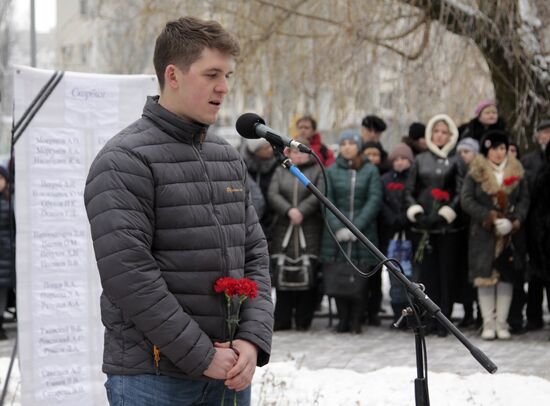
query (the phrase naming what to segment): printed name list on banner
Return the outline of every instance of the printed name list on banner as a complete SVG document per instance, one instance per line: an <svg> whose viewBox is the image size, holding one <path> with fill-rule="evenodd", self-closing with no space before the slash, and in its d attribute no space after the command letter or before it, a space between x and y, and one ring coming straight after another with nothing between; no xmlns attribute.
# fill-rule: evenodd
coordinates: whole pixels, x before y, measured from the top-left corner
<svg viewBox="0 0 550 406"><path fill-rule="evenodd" d="M43 105L15 146L17 247L17 273L19 348L21 375L21 399L23 405L65 405L94 406L107 404L104 386L105 376L101 373L103 327L101 323L99 308L100 286L83 199L84 186L89 166L97 153L109 139L123 128L140 117L146 96L158 93L155 77L147 75L99 75L66 72L62 80ZM17 66L14 83L15 119L19 119L54 72Z"/></svg>

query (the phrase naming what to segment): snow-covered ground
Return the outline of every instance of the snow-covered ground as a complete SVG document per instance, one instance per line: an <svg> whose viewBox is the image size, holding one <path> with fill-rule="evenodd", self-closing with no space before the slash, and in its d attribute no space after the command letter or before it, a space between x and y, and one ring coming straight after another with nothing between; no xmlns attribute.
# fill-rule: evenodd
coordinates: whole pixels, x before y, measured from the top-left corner
<svg viewBox="0 0 550 406"><path fill-rule="evenodd" d="M257 369L253 385L252 404L258 406L344 405L395 406L414 406L414 381L416 370L410 367L389 367L366 373L359 373L351 370L330 368L315 370L308 369L296 361L270 363L265 367ZM528 406L548 405L550 401L550 381L534 376L525 376L507 373L492 375L485 373L476 373L465 377L450 373L438 373L430 372L429 377L430 401L432 405L441 406ZM4 406L20 406L19 382L20 378L18 368L15 364ZM0 358L0 370L5 373L9 362L9 358Z"/></svg>
<svg viewBox="0 0 550 406"><path fill-rule="evenodd" d="M414 380L417 370L407 367L390 367L367 373L359 373L349 370L333 369L310 370L289 361L273 363L256 371L253 387L253 404L262 406L329 405L409 406L414 404ZM449 373L429 373L430 404L440 406L526 406L550 405L550 381L537 377L512 374L500 374L494 375L479 373L467 376L460 376Z"/></svg>

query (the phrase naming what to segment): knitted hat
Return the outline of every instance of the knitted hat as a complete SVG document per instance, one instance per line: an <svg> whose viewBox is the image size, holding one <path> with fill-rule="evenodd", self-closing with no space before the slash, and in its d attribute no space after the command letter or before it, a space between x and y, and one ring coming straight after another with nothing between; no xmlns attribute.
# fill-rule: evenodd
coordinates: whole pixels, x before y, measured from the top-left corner
<svg viewBox="0 0 550 406"><path fill-rule="evenodd" d="M385 122L379 117L375 115L368 115L363 118L362 122L362 126L371 130L378 132L383 132L386 130L387 126Z"/></svg>
<svg viewBox="0 0 550 406"><path fill-rule="evenodd" d="M544 119L537 125L536 130L538 132L550 127L550 119Z"/></svg>
<svg viewBox="0 0 550 406"><path fill-rule="evenodd" d="M468 137L463 139L458 143L457 147L457 151L464 150L468 150L474 152L475 154L479 153L479 145L478 141L472 138Z"/></svg>
<svg viewBox="0 0 550 406"><path fill-rule="evenodd" d="M409 128L408 135L411 139L416 140L420 139L425 137L425 129L426 129L425 125L419 122L413 122L410 126Z"/></svg>
<svg viewBox="0 0 550 406"><path fill-rule="evenodd" d="M402 157L409 160L412 163L414 160L413 153L411 149L407 144L403 143L399 143L394 147L389 155L388 160L393 163L393 161L399 157Z"/></svg>
<svg viewBox="0 0 550 406"><path fill-rule="evenodd" d="M361 138L359 134L356 130L345 130L340 134L339 143L342 143L343 141L348 140L356 144L360 150L362 143Z"/></svg>
<svg viewBox="0 0 550 406"><path fill-rule="evenodd" d="M264 146L269 145L269 143L266 139L262 138L258 138L256 139L247 139L246 142L246 146L248 150L251 154L253 154L259 149Z"/></svg>
<svg viewBox="0 0 550 406"><path fill-rule="evenodd" d="M499 130L491 130L486 133L483 137L480 144L480 152L485 156L487 156L489 149L498 147L499 145L504 144L507 150L509 145L508 135L505 131Z"/></svg>
<svg viewBox="0 0 550 406"><path fill-rule="evenodd" d="M496 106L496 102L493 100L487 99L480 102L479 102L475 110L475 116L478 117L485 108L491 106Z"/></svg>

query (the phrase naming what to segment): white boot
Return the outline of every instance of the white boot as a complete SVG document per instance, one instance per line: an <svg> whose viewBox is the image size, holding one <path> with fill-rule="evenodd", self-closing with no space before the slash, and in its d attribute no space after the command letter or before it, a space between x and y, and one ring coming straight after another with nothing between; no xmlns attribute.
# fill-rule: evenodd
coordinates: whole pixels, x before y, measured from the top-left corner
<svg viewBox="0 0 550 406"><path fill-rule="evenodd" d="M496 335L498 339L509 340L511 337L507 320L512 299L513 291L513 285L510 283L499 282L497 285L496 316Z"/></svg>
<svg viewBox="0 0 550 406"><path fill-rule="evenodd" d="M482 339L487 340L494 340L496 337L495 307L495 287L478 287L478 297L479 305L483 319L483 330L481 336Z"/></svg>

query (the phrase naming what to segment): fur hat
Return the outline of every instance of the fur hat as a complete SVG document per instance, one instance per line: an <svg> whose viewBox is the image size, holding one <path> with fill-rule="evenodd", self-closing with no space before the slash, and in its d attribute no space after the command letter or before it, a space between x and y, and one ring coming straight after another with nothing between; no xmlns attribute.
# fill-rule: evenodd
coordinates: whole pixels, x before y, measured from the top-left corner
<svg viewBox="0 0 550 406"><path fill-rule="evenodd" d="M419 122L414 122L409 126L408 135L408 136L414 140L417 140L425 137L425 132L426 126L423 124Z"/></svg>
<svg viewBox="0 0 550 406"><path fill-rule="evenodd" d="M362 126L371 130L378 132L383 132L386 130L387 126L385 122L379 117L375 115L368 115L363 118L362 122Z"/></svg>
<svg viewBox="0 0 550 406"><path fill-rule="evenodd" d="M485 108L491 106L496 106L496 102L493 100L487 99L480 102L479 102L475 110L475 116L478 117Z"/></svg>
<svg viewBox="0 0 550 406"><path fill-rule="evenodd" d="M467 137L458 142L457 151L464 150L468 150L474 152L475 154L479 153L479 145L478 141L472 138L468 137Z"/></svg>
<svg viewBox="0 0 550 406"><path fill-rule="evenodd" d="M407 144L403 143L399 143L394 147L389 155L388 160L392 163L394 162L393 161L399 157L402 157L409 160L412 164L414 160L414 158L413 153L411 149Z"/></svg>
<svg viewBox="0 0 550 406"><path fill-rule="evenodd" d="M504 144L507 150L509 145L508 135L505 131L499 130L491 130L486 133L483 137L480 144L480 152L486 157L490 148L495 148L500 145Z"/></svg>
<svg viewBox="0 0 550 406"><path fill-rule="evenodd" d="M339 143L341 143L346 140L348 140L354 143L358 146L359 150L360 148L361 150L362 142L361 138L359 134L356 130L344 130L340 135L339 139Z"/></svg>
<svg viewBox="0 0 550 406"><path fill-rule="evenodd" d="M537 125L536 130L538 132L550 127L550 119L544 119Z"/></svg>
<svg viewBox="0 0 550 406"><path fill-rule="evenodd" d="M251 154L255 154L256 151L262 147L266 145L269 145L269 143L266 139L262 138L259 138L255 139L247 139L246 142L246 146L248 150Z"/></svg>

